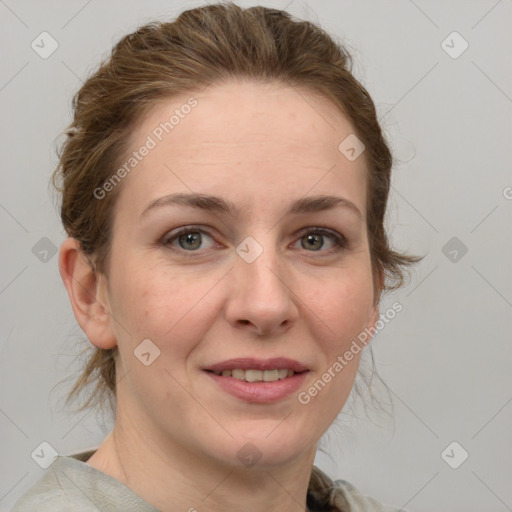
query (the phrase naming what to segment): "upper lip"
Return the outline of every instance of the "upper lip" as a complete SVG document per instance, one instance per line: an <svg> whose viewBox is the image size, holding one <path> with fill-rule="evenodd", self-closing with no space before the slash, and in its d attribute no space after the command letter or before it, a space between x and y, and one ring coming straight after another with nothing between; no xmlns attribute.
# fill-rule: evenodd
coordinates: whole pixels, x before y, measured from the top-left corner
<svg viewBox="0 0 512 512"><path fill-rule="evenodd" d="M247 370L250 369L263 370L282 369L290 369L297 373L303 372L308 370L307 366L295 360L278 356L277 358L266 359L244 358L236 358L224 361L208 366L203 370L218 371L241 369Z"/></svg>

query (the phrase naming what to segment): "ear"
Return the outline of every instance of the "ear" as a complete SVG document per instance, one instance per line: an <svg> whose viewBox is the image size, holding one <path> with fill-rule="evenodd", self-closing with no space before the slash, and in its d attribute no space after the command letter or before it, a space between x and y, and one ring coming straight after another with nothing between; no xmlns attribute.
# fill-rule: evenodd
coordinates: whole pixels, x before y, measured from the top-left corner
<svg viewBox="0 0 512 512"><path fill-rule="evenodd" d="M372 304L372 309L368 318L366 326L367 329L374 328L376 327L376 324L380 317L380 312L379 305L377 304Z"/></svg>
<svg viewBox="0 0 512 512"><path fill-rule="evenodd" d="M59 268L61 277L67 290L74 314L80 326L92 343L99 348L108 349L115 347L117 342L112 326L112 320L108 303L105 278L92 269L81 249L78 241L73 238L68 238L61 245L59 256Z"/></svg>
<svg viewBox="0 0 512 512"><path fill-rule="evenodd" d="M380 271L376 276L376 280L378 281L378 285L374 287L374 297L372 309L368 318L366 326L368 328L372 327L375 328L375 326L380 317L380 311L379 306L381 293L384 287L385 281L385 276L383 271Z"/></svg>

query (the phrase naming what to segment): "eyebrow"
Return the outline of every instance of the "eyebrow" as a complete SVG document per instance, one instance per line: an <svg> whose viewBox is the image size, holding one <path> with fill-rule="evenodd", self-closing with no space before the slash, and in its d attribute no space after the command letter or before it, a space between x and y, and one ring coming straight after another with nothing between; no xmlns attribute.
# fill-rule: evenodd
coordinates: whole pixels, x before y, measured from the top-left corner
<svg viewBox="0 0 512 512"><path fill-rule="evenodd" d="M240 211L235 204L220 197L206 194L175 193L161 197L151 202L142 213L141 217L146 215L149 211L166 206L181 205L228 215L235 217L240 216ZM357 206L352 202L342 197L327 195L317 195L302 198L297 200L292 203L285 214L296 214L313 213L333 209L339 207L345 208L356 214L363 221L363 215Z"/></svg>

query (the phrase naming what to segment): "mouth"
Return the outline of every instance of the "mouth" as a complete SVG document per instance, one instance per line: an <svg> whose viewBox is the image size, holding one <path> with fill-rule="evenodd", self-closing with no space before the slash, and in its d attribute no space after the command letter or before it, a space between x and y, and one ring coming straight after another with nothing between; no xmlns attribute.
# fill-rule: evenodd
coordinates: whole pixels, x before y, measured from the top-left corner
<svg viewBox="0 0 512 512"><path fill-rule="evenodd" d="M234 396L245 401L262 403L275 402L285 398L296 391L303 384L309 369L303 364L287 358L276 358L264 360L249 358L239 358L217 363L202 370L213 379L221 389Z"/></svg>
<svg viewBox="0 0 512 512"><path fill-rule="evenodd" d="M290 369L285 368L266 370L236 368L231 370L206 370L223 377L231 377L238 380L254 383L255 382L274 382L288 378L298 373L305 373L303 372L296 372Z"/></svg>

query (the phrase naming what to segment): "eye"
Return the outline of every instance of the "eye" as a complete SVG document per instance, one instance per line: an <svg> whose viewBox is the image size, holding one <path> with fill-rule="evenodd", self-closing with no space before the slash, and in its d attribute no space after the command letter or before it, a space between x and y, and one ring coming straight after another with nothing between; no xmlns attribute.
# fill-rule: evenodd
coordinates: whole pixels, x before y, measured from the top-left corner
<svg viewBox="0 0 512 512"><path fill-rule="evenodd" d="M213 247L215 244L212 237L207 233L201 229L190 227L182 227L166 235L162 241L164 245L172 247L176 249L181 249L188 252L196 251L200 249L207 249ZM205 247L204 244L205 239L210 240L210 244Z"/></svg>
<svg viewBox="0 0 512 512"><path fill-rule="evenodd" d="M202 229L194 226L185 226L170 232L163 237L162 242L163 245L179 252L184 252L191 256L195 252L199 253L203 250L215 247L216 243L212 236ZM342 234L324 228L314 227L303 231L301 236L295 243L300 242L301 246L300 248L305 249L309 252L330 253L334 253L349 247L346 239Z"/></svg>
<svg viewBox="0 0 512 512"><path fill-rule="evenodd" d="M321 228L313 228L303 234L297 242L301 241L301 247L311 252L336 252L346 248L348 244L344 236L332 231ZM327 245L325 242L326 238L328 240ZM322 251L320 249L328 249Z"/></svg>

